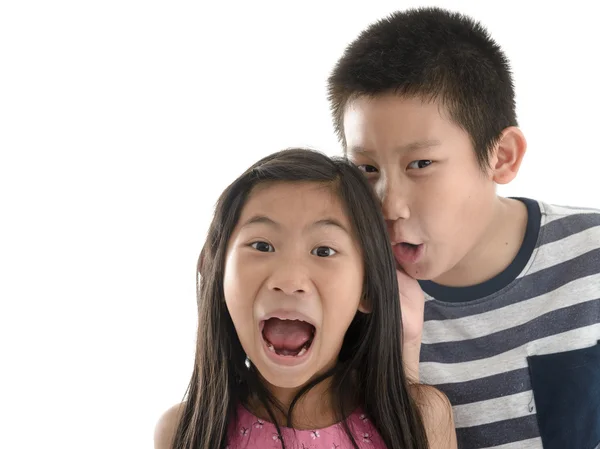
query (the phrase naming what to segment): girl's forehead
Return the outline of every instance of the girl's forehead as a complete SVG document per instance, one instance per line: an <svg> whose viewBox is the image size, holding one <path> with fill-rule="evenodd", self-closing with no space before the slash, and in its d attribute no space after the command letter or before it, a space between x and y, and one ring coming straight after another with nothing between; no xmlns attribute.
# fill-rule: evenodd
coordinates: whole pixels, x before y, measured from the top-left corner
<svg viewBox="0 0 600 449"><path fill-rule="evenodd" d="M239 219L238 228L255 223L270 224L275 227L284 228L294 228L307 226L319 222L330 222L349 232L352 228L350 219L347 215L338 194L332 186L328 184L309 182L279 182L275 183L266 183L256 186L250 193Z"/></svg>
<svg viewBox="0 0 600 449"><path fill-rule="evenodd" d="M262 210L275 213L287 210L291 210L300 205L304 205L308 207L304 212L305 214L316 213L329 210L335 213L345 214L343 210L339 196L332 186L326 184L310 182L280 182L276 183L267 183L256 186L251 192L244 208L245 210Z"/></svg>

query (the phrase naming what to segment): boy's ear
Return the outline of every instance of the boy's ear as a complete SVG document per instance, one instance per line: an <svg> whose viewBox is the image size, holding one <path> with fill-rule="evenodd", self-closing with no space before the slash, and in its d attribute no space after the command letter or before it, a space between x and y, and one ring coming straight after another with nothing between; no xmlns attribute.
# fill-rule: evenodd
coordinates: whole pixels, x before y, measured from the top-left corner
<svg viewBox="0 0 600 449"><path fill-rule="evenodd" d="M498 184L507 184L515 178L521 165L527 146L526 140L520 129L516 127L508 127L502 131L500 138L496 144L495 148L490 160L490 165L492 172L492 178Z"/></svg>

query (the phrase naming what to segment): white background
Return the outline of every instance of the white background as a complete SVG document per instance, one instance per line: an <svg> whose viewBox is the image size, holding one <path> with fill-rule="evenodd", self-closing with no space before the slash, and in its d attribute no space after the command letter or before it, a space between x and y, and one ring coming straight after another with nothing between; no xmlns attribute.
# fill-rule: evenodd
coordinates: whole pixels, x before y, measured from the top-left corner
<svg viewBox="0 0 600 449"><path fill-rule="evenodd" d="M433 3L368 0L349 7L347 1L299 2L222 2L209 6L199 2L111 0L99 1L47 1L5 0L0 9L0 448L151 448L153 427L161 412L182 398L193 364L196 318L194 269L217 195L248 165L266 154L289 146L304 145L339 154L325 97L325 79L347 43L371 22L397 9ZM598 182L599 26L590 6L578 1L533 6L531 2L451 1L434 3L474 15L484 23L507 52L515 73L519 118L530 147L518 179L500 193L538 198L554 203L600 207Z"/></svg>

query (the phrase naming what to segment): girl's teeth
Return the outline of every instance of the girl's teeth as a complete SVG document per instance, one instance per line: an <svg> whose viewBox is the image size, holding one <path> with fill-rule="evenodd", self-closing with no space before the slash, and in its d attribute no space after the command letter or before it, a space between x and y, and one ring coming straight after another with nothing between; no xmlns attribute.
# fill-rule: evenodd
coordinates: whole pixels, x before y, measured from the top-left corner
<svg viewBox="0 0 600 449"><path fill-rule="evenodd" d="M291 354L287 353L284 349L284 353L277 352L272 344L268 342L266 342L266 344L269 350L270 351L279 355L281 355L291 357L298 357L303 355L307 352L307 348L308 344L302 347L302 349L296 354Z"/></svg>

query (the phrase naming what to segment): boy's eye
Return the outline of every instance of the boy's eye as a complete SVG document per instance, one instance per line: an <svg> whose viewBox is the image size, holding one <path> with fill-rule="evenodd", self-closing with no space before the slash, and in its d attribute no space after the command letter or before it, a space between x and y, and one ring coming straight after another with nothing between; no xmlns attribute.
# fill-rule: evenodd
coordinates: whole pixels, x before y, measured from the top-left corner
<svg viewBox="0 0 600 449"><path fill-rule="evenodd" d="M251 244L250 246L259 251L264 252L274 252L274 250L273 246L266 242L262 241L258 241Z"/></svg>
<svg viewBox="0 0 600 449"><path fill-rule="evenodd" d="M314 250L310 253L319 257L328 257L333 256L337 252L330 247L322 246L314 249Z"/></svg>
<svg viewBox="0 0 600 449"><path fill-rule="evenodd" d="M432 160L418 160L411 162L408 166L408 168L417 169L422 169L432 164Z"/></svg>
<svg viewBox="0 0 600 449"><path fill-rule="evenodd" d="M358 165L358 168L362 171L366 173L375 173L378 171L377 168L371 165L365 164L361 165Z"/></svg>

